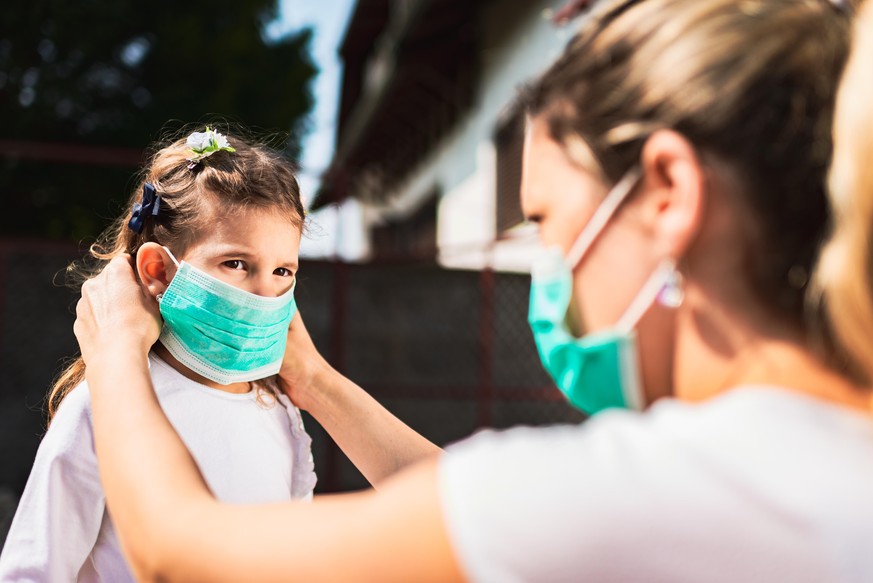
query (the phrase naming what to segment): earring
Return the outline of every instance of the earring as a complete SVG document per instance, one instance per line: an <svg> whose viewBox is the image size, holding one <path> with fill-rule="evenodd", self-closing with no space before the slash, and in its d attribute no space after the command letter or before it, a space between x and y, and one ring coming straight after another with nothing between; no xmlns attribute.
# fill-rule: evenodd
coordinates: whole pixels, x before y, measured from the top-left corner
<svg viewBox="0 0 873 583"><path fill-rule="evenodd" d="M681 273L673 267L668 275L665 283L657 298L658 303L669 308L675 309L681 306L684 300L684 282Z"/></svg>
<svg viewBox="0 0 873 583"><path fill-rule="evenodd" d="M164 295L163 292L159 293L155 296L155 299L159 305Z"/></svg>

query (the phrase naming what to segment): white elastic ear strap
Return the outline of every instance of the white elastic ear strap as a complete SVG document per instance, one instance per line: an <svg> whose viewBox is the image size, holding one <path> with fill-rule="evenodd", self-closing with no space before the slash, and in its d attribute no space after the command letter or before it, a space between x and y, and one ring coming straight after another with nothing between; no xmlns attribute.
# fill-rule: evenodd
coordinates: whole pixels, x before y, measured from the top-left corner
<svg viewBox="0 0 873 583"><path fill-rule="evenodd" d="M638 168L634 168L625 175L600 204L570 250L567 256L567 261L572 269L576 266L624 199L628 196L641 177L641 173Z"/></svg>
<svg viewBox="0 0 873 583"><path fill-rule="evenodd" d="M180 266L180 262L176 259L172 252L165 246L163 246L163 248L167 253L176 266L178 267Z"/></svg>
<svg viewBox="0 0 873 583"><path fill-rule="evenodd" d="M671 274L675 269L675 262L671 259L663 259L651 276L647 279L642 288L618 322L616 328L622 331L629 331L636 325L648 309L655 301Z"/></svg>

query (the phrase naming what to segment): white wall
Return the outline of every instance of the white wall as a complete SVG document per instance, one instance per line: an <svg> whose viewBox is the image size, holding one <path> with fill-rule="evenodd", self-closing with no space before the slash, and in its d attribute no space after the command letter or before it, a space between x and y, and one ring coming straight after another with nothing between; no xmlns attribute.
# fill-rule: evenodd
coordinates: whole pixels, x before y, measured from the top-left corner
<svg viewBox="0 0 873 583"><path fill-rule="evenodd" d="M528 271L531 246L514 243L495 243L496 229L495 155L493 137L498 118L515 96L519 85L529 80L554 60L568 40L571 31L553 26L550 20L551 11L563 4L565 0L500 0L486 4L480 24L482 28L480 61L481 69L474 106L455 128L425 160L414 174L391 197L393 203L375 210L373 218L405 216L413 212L434 187L443 194L438 207L438 242L440 263L448 267L478 269L488 265L500 270Z"/></svg>
<svg viewBox="0 0 873 583"><path fill-rule="evenodd" d="M368 211L360 202L354 199L347 199L339 205L331 205L308 214L299 252L300 257L312 259L335 259L353 262L366 260L370 254L370 246L365 226L367 222L366 218Z"/></svg>

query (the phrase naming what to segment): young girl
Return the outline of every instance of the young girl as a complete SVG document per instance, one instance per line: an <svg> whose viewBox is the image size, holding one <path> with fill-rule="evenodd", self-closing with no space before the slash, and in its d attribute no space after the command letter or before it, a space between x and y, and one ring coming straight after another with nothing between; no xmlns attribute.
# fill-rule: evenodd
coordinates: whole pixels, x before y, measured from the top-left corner
<svg viewBox="0 0 873 583"><path fill-rule="evenodd" d="M132 254L141 283L158 299L164 324L161 336L149 355L150 372L161 406L183 439L214 495L230 503L264 503L311 498L315 479L308 435L304 431L299 410L277 389L274 378L283 357L289 323L296 310L293 294L304 213L293 168L278 152L206 129L156 152L125 212L91 252L100 262L97 272L114 256ZM92 435L89 391L84 380L85 363L79 358L62 374L49 395L50 427L42 442L0 559L0 581L133 581L106 509Z"/></svg>

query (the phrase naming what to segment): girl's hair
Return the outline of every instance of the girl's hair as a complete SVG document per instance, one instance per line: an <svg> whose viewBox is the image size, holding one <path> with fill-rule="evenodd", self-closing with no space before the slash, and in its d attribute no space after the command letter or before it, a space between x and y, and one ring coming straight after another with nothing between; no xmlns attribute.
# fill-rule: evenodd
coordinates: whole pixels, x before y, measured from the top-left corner
<svg viewBox="0 0 873 583"><path fill-rule="evenodd" d="M671 129L683 135L702 153L728 163L741 180L759 239L745 248L746 275L758 299L808 332L805 290L829 222L825 177L832 153L831 124L837 84L847 58L851 3L837 4L823 0L608 0L598 3L560 57L522 96L531 114L546 119L552 135L574 159L574 151L588 153L587 164L612 184L639 162L644 143L657 129ZM581 141L587 148L573 147Z"/></svg>
<svg viewBox="0 0 873 583"><path fill-rule="evenodd" d="M873 95L873 79L868 72L873 55L873 6L868 3L864 7L854 30L853 41L855 45L838 97L834 127L835 145L834 159L830 177L831 201L834 218L834 231L822 254L816 275L816 285L822 296L836 342L847 355L861 380L869 384L873 379L873 248L873 163L873 111L870 107L870 100Z"/></svg>
<svg viewBox="0 0 873 583"><path fill-rule="evenodd" d="M156 150L141 173L124 211L91 247L87 261L73 264L67 269L79 283L96 276L112 258L126 253L134 255L145 242L155 242L168 247L179 256L215 221L224 220L245 209L271 209L283 214L293 226L302 229L305 215L293 164L280 153L264 145L252 143L234 135L226 135L235 152L218 151L194 164L189 161L194 155L184 137ZM84 380L85 363L78 357L59 376L48 394L48 413L50 422L60 403L69 391ZM128 226L135 204L141 201L145 182L152 184L161 198L159 215L146 218L141 232L137 233Z"/></svg>

